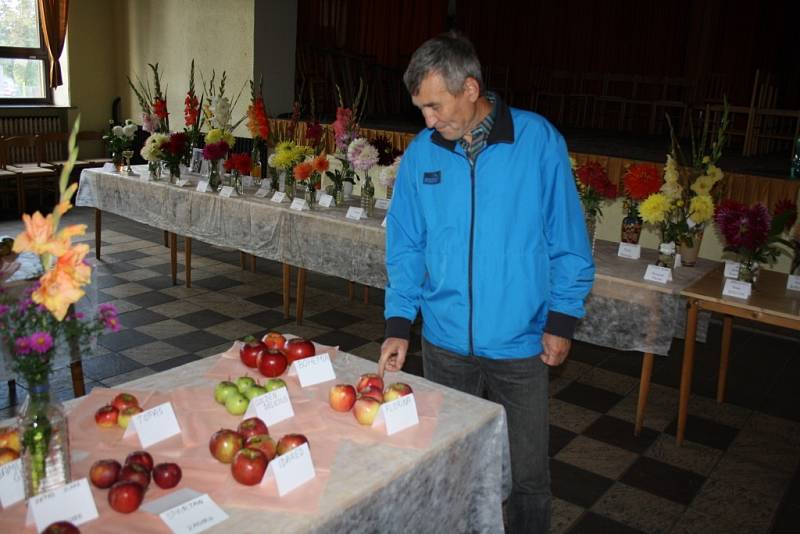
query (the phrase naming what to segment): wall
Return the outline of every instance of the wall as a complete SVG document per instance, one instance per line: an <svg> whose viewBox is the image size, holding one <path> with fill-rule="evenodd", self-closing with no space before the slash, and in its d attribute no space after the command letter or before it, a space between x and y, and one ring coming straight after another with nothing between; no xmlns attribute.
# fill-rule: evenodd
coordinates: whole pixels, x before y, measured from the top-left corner
<svg viewBox="0 0 800 534"><path fill-rule="evenodd" d="M268 2L260 1L255 4L254 17L255 25L258 29L254 36L254 59L253 78L256 82L263 74L265 102L269 116L274 116L291 111L294 98L296 33L297 29L297 0L272 0Z"/></svg>

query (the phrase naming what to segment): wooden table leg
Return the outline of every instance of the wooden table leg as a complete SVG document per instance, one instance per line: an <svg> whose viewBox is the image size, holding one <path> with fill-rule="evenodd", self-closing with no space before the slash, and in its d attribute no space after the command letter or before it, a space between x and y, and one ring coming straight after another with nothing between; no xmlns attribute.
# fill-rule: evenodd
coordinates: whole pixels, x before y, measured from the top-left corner
<svg viewBox="0 0 800 534"><path fill-rule="evenodd" d="M192 238L190 237L184 237L185 257L185 283L187 288L191 288L191 276Z"/></svg>
<svg viewBox="0 0 800 534"><path fill-rule="evenodd" d="M102 211L99 209L95 209L95 255L97 260L99 260L101 255L101 241Z"/></svg>
<svg viewBox="0 0 800 534"><path fill-rule="evenodd" d="M164 230L163 233L164 246L169 248L169 242L170 232L169 232L166 230Z"/></svg>
<svg viewBox="0 0 800 534"><path fill-rule="evenodd" d="M721 345L720 364L717 389L717 402L720 403L724 402L727 372L729 361L730 346L732 331L732 316L726 315L723 319L723 327Z"/></svg>
<svg viewBox="0 0 800 534"><path fill-rule="evenodd" d="M348 289L347 287L348 301L353 303L355 291L355 282L351 281L348 281Z"/></svg>
<svg viewBox="0 0 800 534"><path fill-rule="evenodd" d="M256 272L256 256L254 255L250 255L250 271L252 272Z"/></svg>
<svg viewBox="0 0 800 534"><path fill-rule="evenodd" d="M247 253L240 251L240 266L241 270L245 270L246 268L246 263Z"/></svg>
<svg viewBox="0 0 800 534"><path fill-rule="evenodd" d="M171 264L171 269L172 281L173 285L177 285L177 234L170 232L169 235L170 260Z"/></svg>
<svg viewBox="0 0 800 534"><path fill-rule="evenodd" d="M72 362L70 366L73 388L75 398L81 397L85 395L85 387L82 366L82 361L79 359Z"/></svg>
<svg viewBox="0 0 800 534"><path fill-rule="evenodd" d="M298 268L297 284L296 291L296 325L302 325L303 316L304 300L306 277L306 268Z"/></svg>
<svg viewBox="0 0 800 534"><path fill-rule="evenodd" d="M8 391L9 405L11 406L15 406L17 402L16 382L15 379L7 380Z"/></svg>
<svg viewBox="0 0 800 534"><path fill-rule="evenodd" d="M368 286L364 286L363 291L363 302L364 304L368 304L369 302L369 288Z"/></svg>
<svg viewBox="0 0 800 534"><path fill-rule="evenodd" d="M686 325L685 342L682 366L679 396L679 407L676 442L680 447L684 439L686 420L688 413L688 403L691 391L691 386L697 323L698 309L698 305L697 300L692 299L689 303Z"/></svg>
<svg viewBox="0 0 800 534"><path fill-rule="evenodd" d="M291 265L284 263L283 266L283 301L284 317L288 319L290 315L290 301L291 279Z"/></svg>
<svg viewBox="0 0 800 534"><path fill-rule="evenodd" d="M643 356L640 380L635 423L634 435L639 437L643 424L644 414L648 399L651 378L654 361L654 355L651 353L644 353Z"/></svg>

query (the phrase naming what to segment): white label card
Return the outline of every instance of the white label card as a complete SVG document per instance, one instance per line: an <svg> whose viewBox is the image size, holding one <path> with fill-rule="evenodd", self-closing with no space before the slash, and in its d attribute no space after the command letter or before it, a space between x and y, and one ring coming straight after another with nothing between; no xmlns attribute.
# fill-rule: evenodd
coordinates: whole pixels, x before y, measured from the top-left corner
<svg viewBox="0 0 800 534"><path fill-rule="evenodd" d="M208 191L208 181L206 180L202 180L197 183L196 190L198 192L204 193Z"/></svg>
<svg viewBox="0 0 800 534"><path fill-rule="evenodd" d="M639 244L635 244L620 242L618 250L618 256L624 258L638 260L641 256L641 247Z"/></svg>
<svg viewBox="0 0 800 534"><path fill-rule="evenodd" d="M232 186L223 186L220 191L219 195L223 198L229 198L233 196L234 194L234 190Z"/></svg>
<svg viewBox="0 0 800 534"><path fill-rule="evenodd" d="M37 532L41 532L52 523L60 521L68 521L77 526L98 518L98 512L87 479L83 478L46 493L32 497L28 502L28 518L35 523Z"/></svg>
<svg viewBox="0 0 800 534"><path fill-rule="evenodd" d="M675 255L674 266L674 268L678 268L682 267L682 257L679 253Z"/></svg>
<svg viewBox="0 0 800 534"><path fill-rule="evenodd" d="M159 516L167 525L172 532L185 534L202 532L224 521L229 517L206 493L191 500L163 512Z"/></svg>
<svg viewBox="0 0 800 534"><path fill-rule="evenodd" d="M176 435L180 434L181 430L170 402L166 402L155 407L144 411L132 417L123 437L127 437L134 434L138 435L142 447L145 448Z"/></svg>
<svg viewBox="0 0 800 534"><path fill-rule="evenodd" d="M363 208L359 207L349 207L345 217L348 219L355 220L359 220L366 217Z"/></svg>
<svg viewBox="0 0 800 534"><path fill-rule="evenodd" d="M796 275L789 275L787 279L787 284L786 289L794 291L800 291L800 276Z"/></svg>
<svg viewBox="0 0 800 534"><path fill-rule="evenodd" d="M178 187L183 187L189 183L189 180L187 179L181 179L177 181L175 185Z"/></svg>
<svg viewBox="0 0 800 534"><path fill-rule="evenodd" d="M650 281L663 284L666 284L672 280L672 276L671 269L650 264L647 268L646 272L644 276L644 280Z"/></svg>
<svg viewBox="0 0 800 534"><path fill-rule="evenodd" d="M5 509L25 499L25 491L22 470L22 459L17 459L0 466L0 505Z"/></svg>
<svg viewBox="0 0 800 534"><path fill-rule="evenodd" d="M319 198L318 203L321 206L326 208L330 208L333 202L334 198L334 197L326 193L322 193Z"/></svg>
<svg viewBox="0 0 800 534"><path fill-rule="evenodd" d="M725 261L724 277L727 278L737 279L739 271L740 264L737 262L735 262L728 260Z"/></svg>
<svg viewBox="0 0 800 534"><path fill-rule="evenodd" d="M745 300L749 298L752 290L752 287L750 283L734 280L729 278L725 280L725 284L723 290L723 296L733 297Z"/></svg>
<svg viewBox="0 0 800 534"><path fill-rule="evenodd" d="M261 187L256 191L255 196L258 198L266 198L269 193L269 189L264 187Z"/></svg>
<svg viewBox="0 0 800 534"><path fill-rule="evenodd" d="M333 380L336 378L328 352L315 356L296 360L292 365L289 372L290 376L297 375L301 387L306 387Z"/></svg>
<svg viewBox="0 0 800 534"><path fill-rule="evenodd" d="M253 177L248 175L249 176L242 176L242 183L243 187L251 187L253 184Z"/></svg>
<svg viewBox="0 0 800 534"><path fill-rule="evenodd" d="M391 435L416 425L419 423L418 413L413 393L387 403L381 405L379 414L372 426L374 426L382 420L385 422L387 435Z"/></svg>
<svg viewBox="0 0 800 534"><path fill-rule="evenodd" d="M303 198L294 198L290 206L290 209L298 211L302 211L308 209L307 201Z"/></svg>
<svg viewBox="0 0 800 534"><path fill-rule="evenodd" d="M287 387L282 387L265 394L255 397L251 400L245 413L243 419L251 417L257 417L269 426L294 416L294 413Z"/></svg>
<svg viewBox="0 0 800 534"><path fill-rule="evenodd" d="M282 203L286 196L285 192L276 191L273 196L272 195L271 201L277 203Z"/></svg>
<svg viewBox="0 0 800 534"><path fill-rule="evenodd" d="M375 205L374 203L375 208L384 210L388 210L390 206L391 202L391 199L375 199Z"/></svg>
<svg viewBox="0 0 800 534"><path fill-rule="evenodd" d="M281 456L277 457L270 462L262 483L270 478L274 478L276 482L279 496L283 496L305 483L313 479L316 475L308 444L306 443Z"/></svg>

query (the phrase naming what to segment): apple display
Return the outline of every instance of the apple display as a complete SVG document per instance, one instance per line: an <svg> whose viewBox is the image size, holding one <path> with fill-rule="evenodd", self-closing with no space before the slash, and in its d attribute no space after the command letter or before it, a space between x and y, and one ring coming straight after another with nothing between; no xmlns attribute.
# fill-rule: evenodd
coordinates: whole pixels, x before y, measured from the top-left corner
<svg viewBox="0 0 800 534"><path fill-rule="evenodd" d="M108 502L112 509L121 513L131 513L137 510L143 501L145 490L139 483L129 480L121 480L114 484L108 492Z"/></svg>
<svg viewBox="0 0 800 534"><path fill-rule="evenodd" d="M287 434L280 438L277 444L276 450L278 457L308 442L307 438L301 434Z"/></svg>
<svg viewBox="0 0 800 534"><path fill-rule="evenodd" d="M402 397L414 393L410 386L404 383L393 383L388 386L384 392L384 402L390 402Z"/></svg>
<svg viewBox="0 0 800 534"><path fill-rule="evenodd" d="M370 397L381 403L385 402L383 394L381 390L373 387L367 387L358 394L358 398L365 397Z"/></svg>
<svg viewBox="0 0 800 534"><path fill-rule="evenodd" d="M382 378L378 374L372 373L367 373L361 375L357 384L356 387L357 392L361 393L365 389L369 387L376 388L382 392L384 387L384 383Z"/></svg>
<svg viewBox="0 0 800 534"><path fill-rule="evenodd" d="M294 338L287 341L284 350L287 360L287 364L290 365L297 360L310 357L315 355L315 347L311 341L301 338Z"/></svg>
<svg viewBox="0 0 800 534"><path fill-rule="evenodd" d="M276 349L268 349L261 354L258 363L258 367L259 371L263 376L271 378L279 376L285 371L288 364L287 358L283 353Z"/></svg>
<svg viewBox="0 0 800 534"><path fill-rule="evenodd" d="M149 473L153 468L154 462L152 457L147 451L140 450L128 454L125 461L125 465L136 463L144 467Z"/></svg>
<svg viewBox="0 0 800 534"><path fill-rule="evenodd" d="M19 452L21 451L21 444L19 430L13 427L5 427L0 430L0 448L9 448Z"/></svg>
<svg viewBox="0 0 800 534"><path fill-rule="evenodd" d="M19 458L21 453L9 447L2 447L0 450L0 465L3 465Z"/></svg>
<svg viewBox="0 0 800 534"><path fill-rule="evenodd" d="M249 402L245 396L237 392L231 394L226 398L225 405L226 410L232 415L242 415L246 412Z"/></svg>
<svg viewBox="0 0 800 534"><path fill-rule="evenodd" d="M101 489L106 489L110 487L118 481L122 467L119 462L113 459L106 459L95 462L91 467L89 473L89 478L93 485Z"/></svg>
<svg viewBox="0 0 800 534"><path fill-rule="evenodd" d="M247 367L254 368L258 366L258 360L261 355L267 348L265 344L251 336L248 336L244 341L240 348L239 354L241 360Z"/></svg>
<svg viewBox="0 0 800 534"><path fill-rule="evenodd" d="M251 401L255 398L259 396L267 393L268 391L262 386L255 385L247 390L244 394L248 401Z"/></svg>
<svg viewBox="0 0 800 534"><path fill-rule="evenodd" d="M242 376L237 378L235 382L237 389L240 394L244 394L250 387L257 385L256 381L253 377L247 376Z"/></svg>
<svg viewBox="0 0 800 534"><path fill-rule="evenodd" d="M271 392L277 389L282 388L286 388L286 384L285 381L279 378L273 378L265 382L264 387L267 392Z"/></svg>
<svg viewBox="0 0 800 534"><path fill-rule="evenodd" d="M260 450L257 449L243 448L235 454L231 467L231 471L234 479L241 484L250 486L258 484L262 479L266 470L268 462L266 455Z"/></svg>
<svg viewBox="0 0 800 534"><path fill-rule="evenodd" d="M80 534L80 530L72 523L68 521L59 521L53 523L49 525L43 530L41 534Z"/></svg>
<svg viewBox="0 0 800 534"><path fill-rule="evenodd" d="M251 417L242 421L237 428L238 433L246 440L253 436L263 434L269 434L267 425L258 417Z"/></svg>
<svg viewBox="0 0 800 534"><path fill-rule="evenodd" d="M245 441L245 448L249 448L261 450L265 455L268 461L271 461L277 454L276 443L272 438L272 437L266 434L252 436Z"/></svg>
<svg viewBox="0 0 800 534"><path fill-rule="evenodd" d="M270 331L263 338L263 342L269 350L276 350L280 351L284 349L286 342L286 340L284 336L278 332Z"/></svg>
<svg viewBox="0 0 800 534"><path fill-rule="evenodd" d="M371 397L361 397L355 401L353 410L354 415L359 424L366 425L372 425L380 410L381 403Z"/></svg>
<svg viewBox="0 0 800 534"><path fill-rule="evenodd" d="M95 421L98 426L105 428L116 427L119 414L119 410L115 407L109 404L98 409L95 414Z"/></svg>
<svg viewBox="0 0 800 534"><path fill-rule="evenodd" d="M153 481L159 488L166 489L172 488L178 485L182 477L182 469L175 463L160 463L154 466L152 474Z"/></svg>
<svg viewBox="0 0 800 534"><path fill-rule="evenodd" d="M142 412L144 410L137 406L131 406L133 407L128 407L121 410L118 416L117 421L118 426L126 430L128 426L132 417Z"/></svg>
<svg viewBox="0 0 800 534"><path fill-rule="evenodd" d="M221 429L212 435L209 442L209 449L212 456L219 461L223 463L231 463L236 452L238 452L243 446L244 441L241 435L233 430L227 429Z"/></svg>
<svg viewBox="0 0 800 534"><path fill-rule="evenodd" d="M111 405L113 406L121 413L125 409L131 407L138 407L139 405L138 399L134 395L127 393L120 393L112 400Z"/></svg>
<svg viewBox="0 0 800 534"><path fill-rule="evenodd" d="M214 395L215 401L220 404L224 405L227 398L231 393L238 393L238 389L236 384L230 381L222 381L217 384L215 388Z"/></svg>
<svg viewBox="0 0 800 534"><path fill-rule="evenodd" d="M134 463L132 464L128 464L122 467L120 471L118 480L123 481L133 481L139 483L144 490L148 488L151 478L150 472L143 466L140 464Z"/></svg>
<svg viewBox="0 0 800 534"><path fill-rule="evenodd" d="M338 384L331 387L329 391L329 403L332 409L341 412L347 412L352 408L356 400L356 392L354 386L347 384Z"/></svg>

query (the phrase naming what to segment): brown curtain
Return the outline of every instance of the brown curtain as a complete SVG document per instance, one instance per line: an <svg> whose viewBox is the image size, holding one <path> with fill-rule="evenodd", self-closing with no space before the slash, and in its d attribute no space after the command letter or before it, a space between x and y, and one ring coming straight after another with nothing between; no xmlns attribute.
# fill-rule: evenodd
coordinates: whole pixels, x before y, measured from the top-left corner
<svg viewBox="0 0 800 534"><path fill-rule="evenodd" d="M50 57L50 64L49 83L51 88L55 88L63 84L60 65L58 61L62 52L66 35L69 0L38 0L38 4L45 45Z"/></svg>

